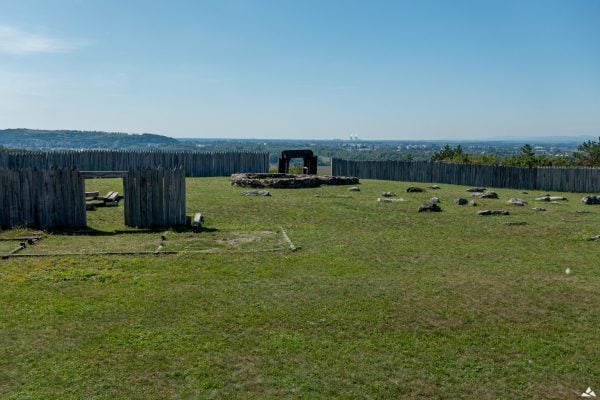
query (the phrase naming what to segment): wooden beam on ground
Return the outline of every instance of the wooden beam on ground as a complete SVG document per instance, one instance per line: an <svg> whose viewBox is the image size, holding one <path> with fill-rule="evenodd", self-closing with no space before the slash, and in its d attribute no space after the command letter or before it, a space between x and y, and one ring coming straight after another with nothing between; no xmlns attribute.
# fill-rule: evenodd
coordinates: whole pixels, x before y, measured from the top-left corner
<svg viewBox="0 0 600 400"><path fill-rule="evenodd" d="M19 246L13 249L6 254L1 257L4 259L6 259L24 249L25 247L26 249L26 244L25 242L21 242Z"/></svg>
<svg viewBox="0 0 600 400"><path fill-rule="evenodd" d="M19 237L5 238L0 238L0 241L16 241L14 240L23 241L34 240L38 240L42 238L41 236L17 236Z"/></svg>
<svg viewBox="0 0 600 400"><path fill-rule="evenodd" d="M107 194L107 195L103 197L103 200L106 202L116 202L119 197L119 193L117 192L112 191Z"/></svg>
<svg viewBox="0 0 600 400"><path fill-rule="evenodd" d="M300 249L300 247L299 246L295 246L287 234L287 233L283 227L280 227L284 239L288 244L291 250L292 251L296 251Z"/></svg>
<svg viewBox="0 0 600 400"><path fill-rule="evenodd" d="M151 251L116 251L94 252L78 252L44 253L22 253L6 254L2 255L3 260L14 257L35 257L53 257L76 256L105 256L146 255L165 255L188 254L206 254L225 253L248 254L253 253L280 252L286 250L285 248L269 248L271 249L228 251L224 252L217 249L193 250L162 250L158 252L150 250Z"/></svg>
<svg viewBox="0 0 600 400"><path fill-rule="evenodd" d="M192 227L195 233L200 232L202 226L203 216L201 213L195 213L193 220L191 224Z"/></svg>

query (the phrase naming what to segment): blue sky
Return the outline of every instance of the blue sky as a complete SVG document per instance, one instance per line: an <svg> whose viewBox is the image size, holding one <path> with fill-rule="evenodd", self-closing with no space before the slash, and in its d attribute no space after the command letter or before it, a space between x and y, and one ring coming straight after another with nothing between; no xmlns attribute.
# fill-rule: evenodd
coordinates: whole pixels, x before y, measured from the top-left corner
<svg viewBox="0 0 600 400"><path fill-rule="evenodd" d="M318 0L226 1L0 0L0 128L70 129L160 133L176 137L347 138L351 133L365 139L470 139L503 136L600 135L600 0L589 0L353 1Z"/></svg>

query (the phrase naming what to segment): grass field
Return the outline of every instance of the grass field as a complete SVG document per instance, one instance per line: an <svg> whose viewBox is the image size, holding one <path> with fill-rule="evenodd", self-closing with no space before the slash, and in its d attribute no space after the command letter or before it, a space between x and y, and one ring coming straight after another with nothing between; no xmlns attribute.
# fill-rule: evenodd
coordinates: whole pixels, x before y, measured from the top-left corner
<svg viewBox="0 0 600 400"><path fill-rule="evenodd" d="M478 200L478 207L454 205L454 198L469 196L464 187L448 185L422 193L405 193L406 187L428 185L364 180L360 192L349 192L345 186L295 190L273 189L271 197L245 197L224 178L187 179L187 213L204 212L206 231L196 234L172 230L165 234L164 250L195 251L170 255L124 256L65 256L12 258L0 261L0 393L1 399L328 398L418 399L455 398L473 399L578 398L588 386L600 391L600 241L585 240L600 233L600 207L580 204L581 194L563 194L570 200L561 204L537 203L532 199L542 193L499 189L500 199ZM91 234L53 233L19 253L39 253L156 250L163 232L123 233L123 206L87 213ZM417 206L433 195L441 198L442 213L416 213ZM87 188L105 191L120 188L118 180L88 180ZM382 191L393 191L408 201L401 203L377 203ZM477 216L477 209L509 209L510 216ZM511 196L529 200L529 206L518 207L505 204ZM292 253L282 235L282 227L299 250ZM0 252L7 252L19 242L0 242ZM27 230L0 232L1 238L25 234ZM546 212L533 211L534 206L546 207Z"/></svg>

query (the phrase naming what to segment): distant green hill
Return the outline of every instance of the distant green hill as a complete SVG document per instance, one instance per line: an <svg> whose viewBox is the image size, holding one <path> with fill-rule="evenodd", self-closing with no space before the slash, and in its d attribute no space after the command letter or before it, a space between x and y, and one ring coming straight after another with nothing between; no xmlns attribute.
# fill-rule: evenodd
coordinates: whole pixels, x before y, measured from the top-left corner
<svg viewBox="0 0 600 400"><path fill-rule="evenodd" d="M173 138L165 136L145 133L143 134L133 134L109 132L91 131L61 130L42 130L24 129L21 128L17 129L8 129L0 130L0 146L12 148L33 149L74 149L85 148L108 149L163 147L178 147L179 141Z"/></svg>

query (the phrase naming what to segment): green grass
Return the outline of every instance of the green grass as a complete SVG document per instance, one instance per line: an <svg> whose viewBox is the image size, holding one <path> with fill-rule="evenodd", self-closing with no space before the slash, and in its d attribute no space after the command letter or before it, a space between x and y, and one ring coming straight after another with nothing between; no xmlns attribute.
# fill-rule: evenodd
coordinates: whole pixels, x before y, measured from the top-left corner
<svg viewBox="0 0 600 400"><path fill-rule="evenodd" d="M562 204L536 203L534 191L498 190L500 200L479 200L479 207L456 206L453 199L469 196L464 187L446 185L426 193L403 193L406 187L418 184L364 180L360 192L348 192L347 186L297 190L271 190L272 197L245 197L224 178L187 179L188 213L204 212L207 231L197 234L168 231L165 249L190 250L214 249L214 253L168 255L52 257L1 260L0 269L0 399L295 398L507 398L578 398L586 387L600 388L600 297L600 242L585 240L600 233L600 207L580 204L581 194L563 194L570 200ZM23 252L153 248L160 243L160 233L114 234L114 229L124 229L122 206L88 213L88 222L97 235L51 234ZM416 213L417 206L433 195L442 198L442 213ZM114 190L121 184L118 180L87 181L88 190ZM407 203L377 203L382 191L396 191ZM286 247L279 228L283 227L299 250L259 251ZM509 209L510 216L477 216L477 209ZM505 204L509 197L525 198L531 205L522 208ZM533 205L547 208L546 212L532 211Z"/></svg>

